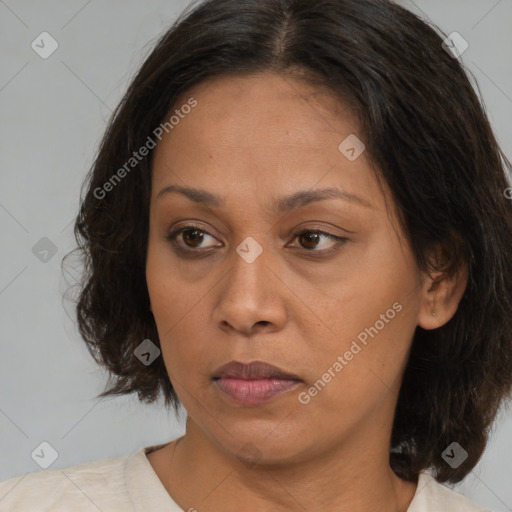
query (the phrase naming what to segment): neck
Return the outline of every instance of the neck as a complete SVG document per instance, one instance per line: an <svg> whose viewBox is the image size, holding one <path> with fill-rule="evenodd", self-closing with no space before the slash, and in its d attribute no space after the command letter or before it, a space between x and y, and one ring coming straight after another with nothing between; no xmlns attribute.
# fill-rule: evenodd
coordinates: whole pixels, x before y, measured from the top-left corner
<svg viewBox="0 0 512 512"><path fill-rule="evenodd" d="M389 451L382 439L370 436L361 430L335 447L331 445L325 453L315 451L315 456L306 453L292 460L266 462L263 456L251 464L225 451L203 434L202 430L189 418L186 433L183 437L167 446L167 461L173 461L163 481L168 491L176 502L185 510L218 511L248 509L247 504L251 504L250 509L265 512L277 512L293 510L334 510L338 512L365 512L372 509L387 512L406 511L414 495L416 484L402 480L396 476L389 466Z"/></svg>

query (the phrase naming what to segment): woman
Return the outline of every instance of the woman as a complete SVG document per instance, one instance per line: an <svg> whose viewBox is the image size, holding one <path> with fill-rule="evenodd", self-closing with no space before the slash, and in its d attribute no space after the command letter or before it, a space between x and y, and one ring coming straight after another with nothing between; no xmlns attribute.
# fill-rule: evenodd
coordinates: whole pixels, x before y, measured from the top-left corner
<svg viewBox="0 0 512 512"><path fill-rule="evenodd" d="M484 510L443 484L461 481L479 461L500 404L510 396L512 381L512 210L501 152L484 111L458 59L444 49L443 38L409 11L385 0L238 0L207 0L173 24L143 64L110 122L88 180L75 231L86 269L76 310L80 331L96 361L107 368L114 380L101 396L135 393L150 404L162 393L167 407L183 404L187 412L186 434L168 443L142 448L129 456L91 462L61 470L49 470L4 482L0 488L4 510L187 510L300 510L445 512Z"/></svg>

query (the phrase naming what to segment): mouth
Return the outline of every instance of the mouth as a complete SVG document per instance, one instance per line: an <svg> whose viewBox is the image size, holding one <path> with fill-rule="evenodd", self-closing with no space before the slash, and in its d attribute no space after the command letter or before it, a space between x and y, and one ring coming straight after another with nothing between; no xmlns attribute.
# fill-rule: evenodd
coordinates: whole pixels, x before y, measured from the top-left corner
<svg viewBox="0 0 512 512"><path fill-rule="evenodd" d="M236 361L232 361L218 368L214 373L212 378L215 380L222 378L229 378L251 380L269 379L292 380L300 381L301 379L296 375L287 372L276 366L261 361L257 361L247 364Z"/></svg>
<svg viewBox="0 0 512 512"><path fill-rule="evenodd" d="M276 366L264 362L258 361L247 364L236 361L232 361L217 369L212 376L212 380L223 395L227 395L230 400L242 405L260 405L287 391L291 390L303 382L298 375L287 372Z"/></svg>

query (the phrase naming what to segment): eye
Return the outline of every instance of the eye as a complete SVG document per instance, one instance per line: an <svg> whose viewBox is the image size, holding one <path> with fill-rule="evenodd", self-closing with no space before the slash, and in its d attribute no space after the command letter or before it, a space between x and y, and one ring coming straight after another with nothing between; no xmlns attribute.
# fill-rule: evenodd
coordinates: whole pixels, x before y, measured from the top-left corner
<svg viewBox="0 0 512 512"><path fill-rule="evenodd" d="M202 249L218 246L218 244L202 245L208 237L215 239L209 232L197 226L191 225L187 225L172 232L164 237L168 240L175 246L177 251L186 254L196 253L200 255ZM328 254L336 250L341 245L345 243L348 239L320 230L303 230L293 234L294 240L299 238L302 248L309 252ZM328 242L322 244L322 239ZM178 242L180 238L182 243Z"/></svg>
<svg viewBox="0 0 512 512"><path fill-rule="evenodd" d="M201 245L204 241L205 237L215 238L210 233L203 229L193 225L188 225L172 232L165 237L176 246L179 251L186 252L194 251L194 249L200 249L205 248ZM183 243L184 241L185 247L179 244L177 239L179 235ZM216 246L215 245L205 247L211 247Z"/></svg>
<svg viewBox="0 0 512 512"><path fill-rule="evenodd" d="M316 252L326 254L333 252L341 245L345 243L348 239L320 230L303 230L294 234L295 238L299 239L303 248L307 249L308 252ZM321 244L322 237L323 238L335 243L329 247L328 243ZM320 250L316 250L319 248L320 246Z"/></svg>

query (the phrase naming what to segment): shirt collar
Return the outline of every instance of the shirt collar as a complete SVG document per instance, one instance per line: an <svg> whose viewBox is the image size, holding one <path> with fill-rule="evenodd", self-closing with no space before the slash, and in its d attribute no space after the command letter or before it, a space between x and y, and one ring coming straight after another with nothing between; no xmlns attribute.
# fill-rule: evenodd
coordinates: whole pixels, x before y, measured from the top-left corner
<svg viewBox="0 0 512 512"><path fill-rule="evenodd" d="M148 453L163 447L168 443L156 445L141 448L128 457L125 469L125 481L127 490L136 512L146 512L150 511L167 512L185 512L174 501L169 494L151 465L146 455Z"/></svg>

